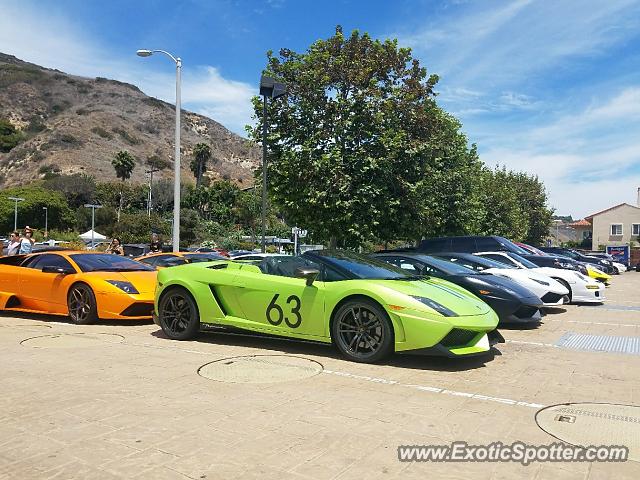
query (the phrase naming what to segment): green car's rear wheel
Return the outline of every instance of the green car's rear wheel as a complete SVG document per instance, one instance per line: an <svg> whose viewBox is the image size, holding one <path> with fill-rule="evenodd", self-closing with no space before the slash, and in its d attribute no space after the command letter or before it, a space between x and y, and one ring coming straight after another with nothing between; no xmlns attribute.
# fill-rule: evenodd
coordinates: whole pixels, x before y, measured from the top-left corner
<svg viewBox="0 0 640 480"><path fill-rule="evenodd" d="M175 287L166 292L161 298L158 306L159 320L161 326L164 332L169 338L177 340L187 340L195 337L199 331L200 326L199 313L197 305L190 293L182 287Z"/></svg>
<svg viewBox="0 0 640 480"><path fill-rule="evenodd" d="M393 334L390 320L385 311L374 302L364 299L347 301L335 313L331 328L332 339L342 354L350 360L358 362L376 362L391 354L393 350Z"/></svg>

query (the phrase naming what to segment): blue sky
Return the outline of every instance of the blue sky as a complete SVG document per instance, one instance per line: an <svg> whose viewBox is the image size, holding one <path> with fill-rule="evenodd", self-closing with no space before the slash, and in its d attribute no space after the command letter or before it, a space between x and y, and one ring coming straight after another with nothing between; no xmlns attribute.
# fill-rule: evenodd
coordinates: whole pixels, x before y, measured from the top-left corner
<svg viewBox="0 0 640 480"><path fill-rule="evenodd" d="M640 0L476 0L421 1L307 0L189 0L182 1L0 0L0 50L28 61L80 75L111 77L136 84L147 94L174 101L174 70L167 58L155 57L144 59L134 56L137 48L162 48L182 57L184 63L183 100L185 108L208 115L239 134L251 119L249 99L255 92L267 49L288 48L303 52L314 40L332 35L338 23L348 32L356 28L378 38L398 38L401 45L413 47L414 54L430 72L440 75L438 103L459 118L470 141L477 143L483 161L537 174L547 185L551 204L560 213L580 217L621 202L635 203L640 180Z"/></svg>

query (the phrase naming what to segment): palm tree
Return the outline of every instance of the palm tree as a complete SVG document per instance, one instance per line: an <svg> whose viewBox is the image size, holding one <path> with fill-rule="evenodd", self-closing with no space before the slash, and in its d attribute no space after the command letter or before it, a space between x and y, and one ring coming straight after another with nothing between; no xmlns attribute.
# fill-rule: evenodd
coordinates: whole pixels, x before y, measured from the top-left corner
<svg viewBox="0 0 640 480"><path fill-rule="evenodd" d="M193 158L190 164L190 168L194 175L196 179L196 188L200 186L203 174L206 172L207 167L207 163L211 157L212 154L211 149L207 144L203 143L199 143L195 145L193 152Z"/></svg>
<svg viewBox="0 0 640 480"><path fill-rule="evenodd" d="M114 157L111 162L116 172L117 177L123 181L122 185L124 185L125 180L129 179L135 167L135 158L126 150L124 151L119 151ZM120 193L120 202L117 214L117 221L119 222L123 199L123 190L121 186Z"/></svg>

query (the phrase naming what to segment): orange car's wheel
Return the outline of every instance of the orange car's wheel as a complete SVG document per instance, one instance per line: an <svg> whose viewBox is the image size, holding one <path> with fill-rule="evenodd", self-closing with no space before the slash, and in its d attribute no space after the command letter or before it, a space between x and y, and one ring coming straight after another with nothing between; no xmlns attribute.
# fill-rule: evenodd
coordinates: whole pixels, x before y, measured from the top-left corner
<svg viewBox="0 0 640 480"><path fill-rule="evenodd" d="M97 308L97 304L94 293L90 287L83 283L79 283L72 286L72 287L69 291L67 300L68 306L69 316L74 323L79 324L88 324L93 323L98 320Z"/></svg>

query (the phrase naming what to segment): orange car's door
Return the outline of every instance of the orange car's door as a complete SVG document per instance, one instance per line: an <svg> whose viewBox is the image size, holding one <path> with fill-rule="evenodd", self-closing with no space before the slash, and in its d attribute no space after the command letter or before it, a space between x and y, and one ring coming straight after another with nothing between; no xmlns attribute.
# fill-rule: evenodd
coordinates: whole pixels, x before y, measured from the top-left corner
<svg viewBox="0 0 640 480"><path fill-rule="evenodd" d="M13 295L18 296L20 283L19 278L20 278L19 273L22 271L21 267L12 265L0 265L0 294L3 298L2 303L3 304Z"/></svg>
<svg viewBox="0 0 640 480"><path fill-rule="evenodd" d="M21 268L20 276L19 297L23 308L45 312L60 312L66 302L66 286L69 282L68 275L57 273L46 273L42 271L43 267L50 266L76 270L63 256L56 254L42 254L30 258Z"/></svg>

